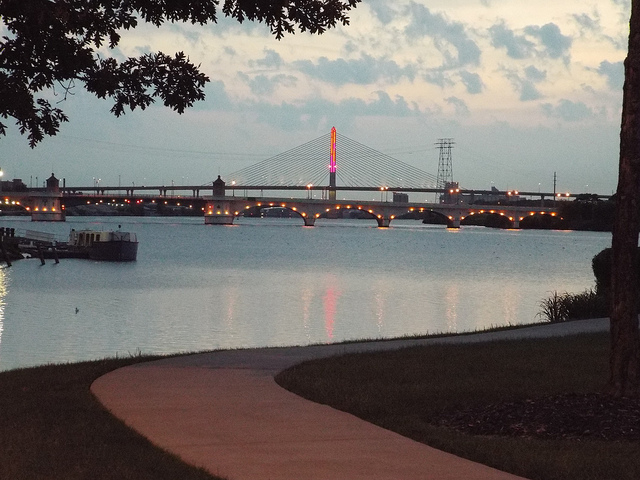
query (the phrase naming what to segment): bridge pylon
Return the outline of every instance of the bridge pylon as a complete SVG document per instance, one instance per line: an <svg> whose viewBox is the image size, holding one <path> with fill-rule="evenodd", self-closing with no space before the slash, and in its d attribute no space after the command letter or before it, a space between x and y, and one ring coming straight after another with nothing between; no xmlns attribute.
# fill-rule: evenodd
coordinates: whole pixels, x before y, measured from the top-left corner
<svg viewBox="0 0 640 480"><path fill-rule="evenodd" d="M337 135L336 128L332 126L331 135L330 147L329 184L329 200L336 201L336 173L337 167L336 160L337 154L336 156L337 150L336 146L337 140Z"/></svg>

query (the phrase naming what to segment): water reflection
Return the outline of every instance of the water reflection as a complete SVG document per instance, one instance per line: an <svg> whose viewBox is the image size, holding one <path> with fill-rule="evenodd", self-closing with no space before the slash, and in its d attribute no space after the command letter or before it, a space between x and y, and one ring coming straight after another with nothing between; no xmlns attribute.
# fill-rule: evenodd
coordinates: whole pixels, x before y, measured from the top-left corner
<svg viewBox="0 0 640 480"><path fill-rule="evenodd" d="M512 286L507 288L503 291L502 298L502 305L504 324L509 325L516 324L518 321L517 315L518 307L521 303L522 299L517 290Z"/></svg>
<svg viewBox="0 0 640 480"><path fill-rule="evenodd" d="M338 301L341 295L340 290L335 286L336 278L333 274L327 277L327 283L329 284L326 289L323 299L324 312L325 316L325 329L328 341L333 340L334 336L335 319L336 317Z"/></svg>
<svg viewBox="0 0 640 480"><path fill-rule="evenodd" d="M4 321L6 301L6 297L8 290L8 275L6 272L6 268L0 268L0 351L2 346L2 336L4 329Z"/></svg>
<svg viewBox="0 0 640 480"><path fill-rule="evenodd" d="M223 296L226 301L226 308L225 323L228 331L233 331L235 326L236 318L235 312L240 292L236 285L228 285L230 286L225 286Z"/></svg>
<svg viewBox="0 0 640 480"><path fill-rule="evenodd" d="M445 303L446 307L445 312L445 318L448 332L455 332L458 328L458 321L457 308L459 301L459 292L458 285L454 284L451 284L447 286L445 294Z"/></svg>
<svg viewBox="0 0 640 480"><path fill-rule="evenodd" d="M385 295L384 290L380 289L375 292L374 296L375 304L375 315L377 328L379 333L383 330L384 324L385 302ZM380 287L378 284L378 288Z"/></svg>
<svg viewBox="0 0 640 480"><path fill-rule="evenodd" d="M314 296L312 289L307 285L303 290L301 295L302 303L302 316L304 333L307 340L311 339L311 327L310 323L311 313L311 306Z"/></svg>

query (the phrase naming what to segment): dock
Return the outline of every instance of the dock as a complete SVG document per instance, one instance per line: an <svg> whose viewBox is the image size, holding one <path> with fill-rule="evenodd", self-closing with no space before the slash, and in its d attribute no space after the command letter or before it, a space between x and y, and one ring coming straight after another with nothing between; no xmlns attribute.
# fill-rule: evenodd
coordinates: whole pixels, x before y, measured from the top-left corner
<svg viewBox="0 0 640 480"><path fill-rule="evenodd" d="M60 258L87 258L86 253L75 250L70 250L67 242L57 239L55 234L32 230L18 231L14 228L10 228L0 227L0 260L4 262L9 268L14 260L29 258L39 258L43 266L46 259L53 259L55 263L59 263Z"/></svg>

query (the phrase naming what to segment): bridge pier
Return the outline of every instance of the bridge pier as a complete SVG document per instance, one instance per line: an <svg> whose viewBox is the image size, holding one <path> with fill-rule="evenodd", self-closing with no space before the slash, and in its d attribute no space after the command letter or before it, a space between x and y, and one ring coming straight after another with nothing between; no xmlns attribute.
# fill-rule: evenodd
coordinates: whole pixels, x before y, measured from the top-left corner
<svg viewBox="0 0 640 480"><path fill-rule="evenodd" d="M310 216L306 215L302 217L304 221L304 225L308 227L312 227L315 225L316 217L314 216Z"/></svg>
<svg viewBox="0 0 640 480"><path fill-rule="evenodd" d="M388 228L392 219L391 217L380 216L376 218L377 222L379 228Z"/></svg>
<svg viewBox="0 0 640 480"><path fill-rule="evenodd" d="M232 225L235 215L233 208L236 205L232 205L231 202L220 199L213 199L209 201L208 200L205 208L204 221L205 225Z"/></svg>
<svg viewBox="0 0 640 480"><path fill-rule="evenodd" d="M219 214L207 215L205 213L205 225L233 225L234 216L232 215Z"/></svg>
<svg viewBox="0 0 640 480"><path fill-rule="evenodd" d="M52 172L52 176L45 181L47 186L44 192L31 192L31 221L65 221L65 215L61 204L62 194L59 188L59 181Z"/></svg>

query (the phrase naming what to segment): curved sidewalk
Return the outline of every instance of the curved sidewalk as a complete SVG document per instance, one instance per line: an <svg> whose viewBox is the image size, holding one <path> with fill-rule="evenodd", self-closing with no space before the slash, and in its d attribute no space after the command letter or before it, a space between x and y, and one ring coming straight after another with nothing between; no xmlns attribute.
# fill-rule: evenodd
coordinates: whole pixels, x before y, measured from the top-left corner
<svg viewBox="0 0 640 480"><path fill-rule="evenodd" d="M90 389L112 413L160 447L178 455L185 461L231 480L414 480L419 479L514 480L520 478L421 444L337 410L305 400L279 387L272 378L280 371L304 360L351 352L392 349L427 343L471 342L530 337L544 337L607 329L607 320L596 320L473 335L420 340L405 340L338 345L223 351L191 355L134 365L114 371L96 380Z"/></svg>

